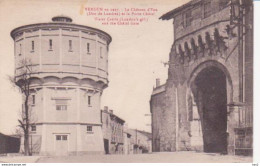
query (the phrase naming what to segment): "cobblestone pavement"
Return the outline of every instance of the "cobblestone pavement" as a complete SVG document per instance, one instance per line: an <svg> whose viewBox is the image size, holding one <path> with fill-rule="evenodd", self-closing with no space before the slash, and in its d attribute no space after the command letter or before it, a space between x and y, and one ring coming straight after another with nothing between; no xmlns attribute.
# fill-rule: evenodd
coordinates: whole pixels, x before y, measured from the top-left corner
<svg viewBox="0 0 260 166"><path fill-rule="evenodd" d="M168 152L166 153L158 153L146 154L124 155L95 155L75 156L71 156L49 157L43 157L36 161L42 163L252 163L252 157L238 156L225 155L215 154L202 153L190 152Z"/></svg>

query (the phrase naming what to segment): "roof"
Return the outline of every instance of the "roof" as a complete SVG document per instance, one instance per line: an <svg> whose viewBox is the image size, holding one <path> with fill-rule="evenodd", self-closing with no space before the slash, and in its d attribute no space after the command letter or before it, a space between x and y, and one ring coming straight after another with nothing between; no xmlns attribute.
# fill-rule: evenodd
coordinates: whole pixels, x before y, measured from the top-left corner
<svg viewBox="0 0 260 166"><path fill-rule="evenodd" d="M123 122L121 123L125 123L125 120L124 120L118 116L113 113L109 111L103 110L101 110L102 113L106 113L110 115L112 118L116 118L117 120Z"/></svg>
<svg viewBox="0 0 260 166"><path fill-rule="evenodd" d="M133 129L128 129L128 131L130 134L135 135L136 131L137 132L146 136L147 137L149 138L147 139L151 139L152 137L151 133L143 130Z"/></svg>
<svg viewBox="0 0 260 166"><path fill-rule="evenodd" d="M30 24L21 26L16 28L12 30L10 34L13 39L15 39L15 34L18 33L29 30L34 29L53 28L63 28L76 29L82 31L86 31L91 33L95 33L102 36L105 36L109 44L112 40L112 37L107 33L106 32L99 29L83 25L77 24L72 23L72 19L68 17L64 16L56 16L58 17L53 17L53 22L43 23Z"/></svg>
<svg viewBox="0 0 260 166"><path fill-rule="evenodd" d="M2 133L0 133L0 136L12 138L20 138L20 136L18 135L14 135L16 134L12 135L6 135Z"/></svg>
<svg viewBox="0 0 260 166"><path fill-rule="evenodd" d="M160 93L165 92L166 88L166 85L164 84L162 85L161 85L157 87L154 88L152 94L152 96Z"/></svg>
<svg viewBox="0 0 260 166"><path fill-rule="evenodd" d="M170 11L161 16L159 19L165 20L169 20L171 19L178 13L189 7L199 3L202 1L200 0L191 0L191 1L185 4Z"/></svg>
<svg viewBox="0 0 260 166"><path fill-rule="evenodd" d="M141 133L151 139L152 137L151 133L150 133L146 131L137 130L137 132Z"/></svg>

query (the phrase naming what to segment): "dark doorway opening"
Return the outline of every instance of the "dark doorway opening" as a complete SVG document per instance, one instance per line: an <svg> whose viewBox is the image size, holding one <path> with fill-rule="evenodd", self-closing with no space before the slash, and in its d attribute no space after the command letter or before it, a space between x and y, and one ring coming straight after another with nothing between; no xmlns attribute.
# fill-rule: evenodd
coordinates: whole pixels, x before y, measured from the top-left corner
<svg viewBox="0 0 260 166"><path fill-rule="evenodd" d="M157 138L153 141L156 143L154 143L155 145L154 148L155 146L154 151L155 152L160 152L160 140L161 139Z"/></svg>
<svg viewBox="0 0 260 166"><path fill-rule="evenodd" d="M108 139L104 139L104 144L105 154L109 154L109 140Z"/></svg>
<svg viewBox="0 0 260 166"><path fill-rule="evenodd" d="M203 136L203 140L204 152L215 153L227 153L227 132L226 134L227 126L227 96L226 77L225 73L219 69L215 67L208 67L201 71L196 78L192 86L192 90L195 97L195 101L197 104L199 114L201 121L202 130Z"/></svg>

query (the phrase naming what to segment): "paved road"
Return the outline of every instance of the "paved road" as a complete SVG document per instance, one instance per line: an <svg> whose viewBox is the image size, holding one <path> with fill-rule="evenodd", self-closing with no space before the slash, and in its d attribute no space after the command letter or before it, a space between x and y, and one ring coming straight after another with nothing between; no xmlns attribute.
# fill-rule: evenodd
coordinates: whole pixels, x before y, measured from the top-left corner
<svg viewBox="0 0 260 166"><path fill-rule="evenodd" d="M53 157L43 157L36 161L42 163L252 163L252 157L236 156L225 155L213 154L200 153L192 152L169 152L165 153L157 153L147 154L125 155L97 155L75 156Z"/></svg>

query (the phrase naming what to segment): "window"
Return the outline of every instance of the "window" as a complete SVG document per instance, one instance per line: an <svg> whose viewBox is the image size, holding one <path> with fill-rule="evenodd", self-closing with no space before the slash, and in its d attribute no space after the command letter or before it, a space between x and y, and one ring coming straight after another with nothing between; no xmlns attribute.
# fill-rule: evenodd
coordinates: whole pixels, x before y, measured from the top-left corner
<svg viewBox="0 0 260 166"><path fill-rule="evenodd" d="M67 140L67 135L63 135L62 138L62 140Z"/></svg>
<svg viewBox="0 0 260 166"><path fill-rule="evenodd" d="M23 54L22 53L22 44L20 44L19 47L19 55Z"/></svg>
<svg viewBox="0 0 260 166"><path fill-rule="evenodd" d="M206 1L204 4L204 18L209 17L211 14L211 9L212 11L211 6L211 2L210 1Z"/></svg>
<svg viewBox="0 0 260 166"><path fill-rule="evenodd" d="M88 104L90 107L91 103L91 96L88 96Z"/></svg>
<svg viewBox="0 0 260 166"><path fill-rule="evenodd" d="M87 126L87 132L92 132L92 126Z"/></svg>
<svg viewBox="0 0 260 166"><path fill-rule="evenodd" d="M35 105L35 95L32 95L32 104Z"/></svg>
<svg viewBox="0 0 260 166"><path fill-rule="evenodd" d="M67 105L56 105L56 110L61 111L66 111L67 109Z"/></svg>
<svg viewBox="0 0 260 166"><path fill-rule="evenodd" d="M49 50L52 50L53 42L52 44L52 39L49 39Z"/></svg>
<svg viewBox="0 0 260 166"><path fill-rule="evenodd" d="M190 10L186 12L185 15L185 25L186 27L191 25L192 19L192 15L191 10Z"/></svg>
<svg viewBox="0 0 260 166"><path fill-rule="evenodd" d="M90 43L87 43L87 53L90 53Z"/></svg>
<svg viewBox="0 0 260 166"><path fill-rule="evenodd" d="M67 102L69 101L62 99L56 99L56 110L59 111L66 111L67 109L67 104L68 106Z"/></svg>
<svg viewBox="0 0 260 166"><path fill-rule="evenodd" d="M34 51L34 41L31 42L32 51Z"/></svg>
<svg viewBox="0 0 260 166"><path fill-rule="evenodd" d="M101 48L100 46L100 58L103 58L103 51L102 53L103 49L102 46Z"/></svg>
<svg viewBox="0 0 260 166"><path fill-rule="evenodd" d="M68 135L56 135L56 140L58 141L62 141L62 140L66 141L68 139L67 136Z"/></svg>
<svg viewBox="0 0 260 166"><path fill-rule="evenodd" d="M31 126L31 131L35 132L36 130L36 126L34 125Z"/></svg>
<svg viewBox="0 0 260 166"><path fill-rule="evenodd" d="M56 135L56 140L61 140L61 135Z"/></svg>
<svg viewBox="0 0 260 166"><path fill-rule="evenodd" d="M69 51L72 51L72 40L69 40Z"/></svg>

